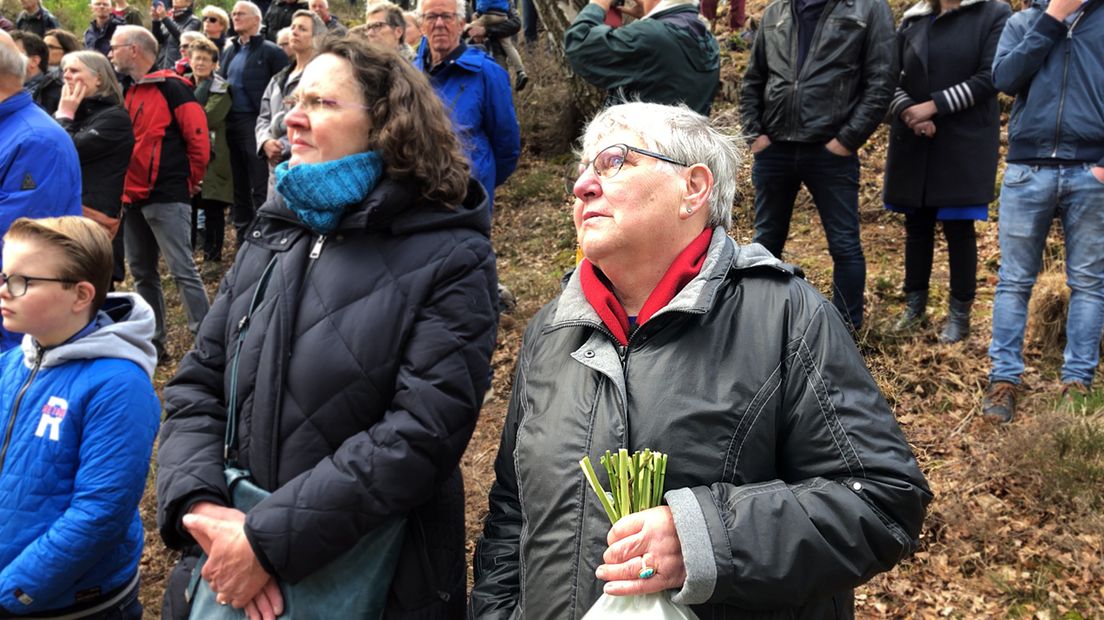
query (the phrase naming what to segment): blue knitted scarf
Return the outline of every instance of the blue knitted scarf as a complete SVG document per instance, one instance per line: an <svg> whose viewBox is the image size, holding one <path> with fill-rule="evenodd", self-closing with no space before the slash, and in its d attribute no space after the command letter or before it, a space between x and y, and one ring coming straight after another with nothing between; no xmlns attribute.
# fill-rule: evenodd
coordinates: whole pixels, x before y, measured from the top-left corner
<svg viewBox="0 0 1104 620"><path fill-rule="evenodd" d="M375 150L321 163L301 163L291 168L286 161L275 167L276 189L287 205L305 225L318 234L327 234L336 229L347 207L359 203L372 191L382 176L383 164L381 155Z"/></svg>

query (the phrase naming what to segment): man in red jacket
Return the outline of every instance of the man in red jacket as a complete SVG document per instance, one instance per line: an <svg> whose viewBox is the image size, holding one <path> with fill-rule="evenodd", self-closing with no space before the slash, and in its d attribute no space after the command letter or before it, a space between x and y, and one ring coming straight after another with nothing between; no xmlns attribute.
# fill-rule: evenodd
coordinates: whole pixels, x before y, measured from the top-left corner
<svg viewBox="0 0 1104 620"><path fill-rule="evenodd" d="M210 157L210 144L205 112L196 100L191 86L172 70L152 71L157 54L157 44L151 32L136 26L119 26L112 37L109 56L117 70L127 78L126 105L132 120L136 142L125 180L123 202L127 210L124 226L126 253L137 291L155 310L156 326L154 341L160 358L164 352L164 299L157 267L158 256L162 252L183 299L189 329L194 335L209 308L208 300L193 259L190 244L191 196L198 192Z"/></svg>

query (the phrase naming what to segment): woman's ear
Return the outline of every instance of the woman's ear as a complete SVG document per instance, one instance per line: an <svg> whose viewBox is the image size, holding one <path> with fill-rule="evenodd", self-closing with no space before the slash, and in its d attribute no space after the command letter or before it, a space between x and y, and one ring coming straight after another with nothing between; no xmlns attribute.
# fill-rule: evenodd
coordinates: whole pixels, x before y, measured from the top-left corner
<svg viewBox="0 0 1104 620"><path fill-rule="evenodd" d="M685 178L685 194L683 200L683 209L679 212L687 217L707 208L714 184L713 174L707 166L699 163L689 167L687 176Z"/></svg>

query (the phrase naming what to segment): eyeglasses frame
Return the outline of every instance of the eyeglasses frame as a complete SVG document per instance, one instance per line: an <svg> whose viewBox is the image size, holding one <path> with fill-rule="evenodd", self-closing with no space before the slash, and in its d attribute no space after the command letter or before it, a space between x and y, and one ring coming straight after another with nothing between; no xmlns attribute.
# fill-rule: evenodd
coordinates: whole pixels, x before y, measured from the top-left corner
<svg viewBox="0 0 1104 620"><path fill-rule="evenodd" d="M12 298L19 298L25 296L31 283L35 281L55 282L67 284L78 284L79 281L67 279L27 276L20 274L10 274L0 273L0 285L4 286L8 291ZM23 282L22 292L16 294L10 283L14 278L20 278Z"/></svg>

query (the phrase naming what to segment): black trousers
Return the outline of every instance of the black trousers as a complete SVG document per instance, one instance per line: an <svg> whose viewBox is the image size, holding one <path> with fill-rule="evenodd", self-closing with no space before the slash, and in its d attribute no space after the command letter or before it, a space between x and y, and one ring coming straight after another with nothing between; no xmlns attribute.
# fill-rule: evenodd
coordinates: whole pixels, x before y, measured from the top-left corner
<svg viewBox="0 0 1104 620"><path fill-rule="evenodd" d="M205 216L205 231L203 239L203 248L205 262L221 262L222 247L224 242L225 218L224 213L228 204L222 201L202 198L199 194L192 198L192 227L191 238L193 249L196 245L198 212L202 210Z"/></svg>
<svg viewBox="0 0 1104 620"><path fill-rule="evenodd" d="M905 293L927 291L932 270L937 208L924 209L920 208L905 216L906 239L905 250ZM960 301L973 301L976 291L977 248L974 220L943 220L942 225L943 233L948 245L951 296Z"/></svg>
<svg viewBox="0 0 1104 620"><path fill-rule="evenodd" d="M230 155L230 161L234 185L234 201L232 209L232 218L239 246L242 241L245 230L252 221L255 211L263 205L267 195L268 172L267 162L258 155L255 135L256 115L230 114L226 121L226 132Z"/></svg>

